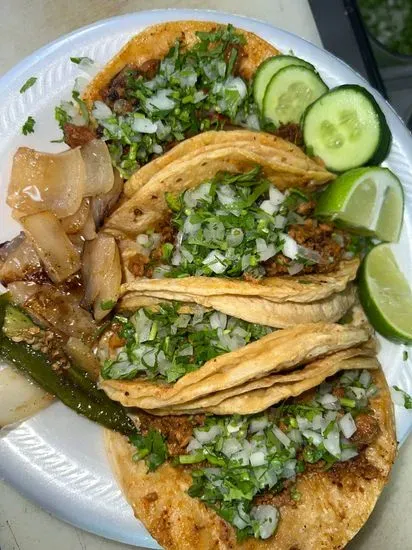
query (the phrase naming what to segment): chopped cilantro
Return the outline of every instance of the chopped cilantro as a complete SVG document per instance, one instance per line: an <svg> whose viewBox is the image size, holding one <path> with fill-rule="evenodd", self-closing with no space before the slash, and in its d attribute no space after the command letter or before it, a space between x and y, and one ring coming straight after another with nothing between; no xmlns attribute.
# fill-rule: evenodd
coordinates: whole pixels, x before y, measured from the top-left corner
<svg viewBox="0 0 412 550"><path fill-rule="evenodd" d="M37 77L30 77L23 85L20 90L20 92L21 94L25 92L34 85L37 80Z"/></svg>
<svg viewBox="0 0 412 550"><path fill-rule="evenodd" d="M393 386L394 390L398 391L397 392L401 393L404 402L403 405L405 409L412 409L412 397L406 392L397 386Z"/></svg>
<svg viewBox="0 0 412 550"><path fill-rule="evenodd" d="M137 434L130 436L129 440L138 450L133 456L133 460L137 461L143 459L144 459L148 467L149 471L155 471L160 465L164 463L168 457L167 445L163 436L159 431L151 429L146 436L139 434Z"/></svg>
<svg viewBox="0 0 412 550"><path fill-rule="evenodd" d="M217 27L213 32L197 32L197 42L187 50L178 40L173 44L168 53L151 73L146 75L132 67L124 72L124 92L119 100L107 100L107 108L101 110L96 104L93 115L99 124L103 139L107 142L114 163L124 177L129 177L143 164L147 163L156 154L160 154L171 143L204 131L221 128L230 122L255 129L260 129L258 109L253 99L251 84L236 72L239 49L245 42L244 36L230 25ZM143 126L137 121L143 117L148 123Z"/></svg>
<svg viewBox="0 0 412 550"><path fill-rule="evenodd" d="M121 326L120 336L127 341L114 360L106 360L102 370L102 377L113 379L132 379L141 374L153 379L164 379L171 384L189 372L196 370L206 362L223 353L236 349L260 338L273 330L267 327L253 324L216 312L206 311L199 307L192 313L180 313L180 303L162 304L156 312L147 308L139 310L129 318L117 316L113 319L116 324Z"/></svg>
<svg viewBox="0 0 412 550"><path fill-rule="evenodd" d="M246 274L255 279L261 278L265 273L264 261L277 261L276 257L283 252L289 227L304 217L295 213L298 207L309 200L308 194L292 188L281 194L262 174L260 166L256 167L245 173L220 173L195 188L187 190L180 194L166 193L166 201L172 213L171 222L177 233L173 247L169 243L163 256L159 261L158 254L154 262L163 269L167 268L164 277L205 276L216 276L239 277ZM311 261L300 257L299 252L304 249L298 247L296 262L306 265L312 265ZM289 262L284 256L283 262Z"/></svg>
<svg viewBox="0 0 412 550"><path fill-rule="evenodd" d="M405 350L403 352L403 361L407 361L408 359L408 352L409 351Z"/></svg>
<svg viewBox="0 0 412 550"><path fill-rule="evenodd" d="M35 119L31 116L29 116L26 121L22 127L22 133L25 135L27 135L31 133L34 133L34 127L36 123Z"/></svg>
<svg viewBox="0 0 412 550"><path fill-rule="evenodd" d="M292 499L297 502L303 497L295 485L288 489L291 480L305 471L308 464L317 464L325 470L332 468L337 462L349 460L358 455L359 450L356 444L345 438L339 420L346 412L337 402L334 410L322 405L323 396L337 387L342 388L346 397L350 398L353 387L364 388L364 395L356 400L354 409L349 412L354 420L358 411L368 407L368 395L372 395L373 385L372 378L367 371L346 371L343 376L335 376L333 380L319 386L315 395L304 402L287 401L257 415L207 416L203 426L194 428L188 454L180 455L174 463L178 468L195 463L201 466L190 470L192 482L187 494L199 499L214 510L236 528L239 541L251 536L261 539L262 525L269 515L259 513L259 506L255 499L260 495L276 494L284 490L289 491ZM272 508L269 517L276 521L278 512ZM264 530L265 538L275 531L275 524L272 530Z"/></svg>

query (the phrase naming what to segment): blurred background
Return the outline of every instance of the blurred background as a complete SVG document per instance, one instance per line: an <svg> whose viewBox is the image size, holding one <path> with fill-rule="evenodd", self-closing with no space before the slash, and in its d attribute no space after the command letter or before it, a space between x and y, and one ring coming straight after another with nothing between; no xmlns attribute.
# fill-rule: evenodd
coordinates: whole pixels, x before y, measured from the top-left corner
<svg viewBox="0 0 412 550"><path fill-rule="evenodd" d="M308 0L324 47L345 61L365 77L392 105L412 131L412 0L326 0Z"/></svg>

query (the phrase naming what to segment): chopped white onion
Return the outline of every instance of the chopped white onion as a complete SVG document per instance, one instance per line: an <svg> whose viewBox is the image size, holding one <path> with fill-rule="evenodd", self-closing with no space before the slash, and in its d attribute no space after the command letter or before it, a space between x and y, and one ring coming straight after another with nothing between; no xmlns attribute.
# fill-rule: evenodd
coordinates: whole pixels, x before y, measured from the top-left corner
<svg viewBox="0 0 412 550"><path fill-rule="evenodd" d="M359 382L363 388L367 389L369 386L371 382L372 378L370 372L367 370L363 370L359 378Z"/></svg>
<svg viewBox="0 0 412 550"><path fill-rule="evenodd" d="M244 235L242 229L238 228L232 228L227 237L227 242L230 247L235 247L242 243Z"/></svg>
<svg viewBox="0 0 412 550"><path fill-rule="evenodd" d="M229 77L224 84L225 91L226 90L233 90L237 91L239 95L241 100L242 100L246 97L247 93L247 88L245 82L239 77Z"/></svg>
<svg viewBox="0 0 412 550"><path fill-rule="evenodd" d="M279 513L278 509L271 505L260 505L252 508L251 512L251 516L257 521L259 525L259 529L258 533L261 538L265 540L269 538L273 534L276 529L279 519Z"/></svg>
<svg viewBox="0 0 412 550"><path fill-rule="evenodd" d="M293 429L288 432L288 436L291 440L293 442L299 444L301 444L303 440L301 432L297 429Z"/></svg>
<svg viewBox="0 0 412 550"><path fill-rule="evenodd" d="M356 424L351 414L347 412L339 421L339 425L345 438L350 439L357 429Z"/></svg>
<svg viewBox="0 0 412 550"><path fill-rule="evenodd" d="M191 453L191 452L199 449L202 448L202 444L197 440L198 439L192 438L189 443L186 449L187 451L187 452Z"/></svg>
<svg viewBox="0 0 412 550"><path fill-rule="evenodd" d="M322 263L323 260L321 255L318 252L308 248L300 246L298 246L298 252L299 256L303 258L311 261L317 263Z"/></svg>
<svg viewBox="0 0 412 550"><path fill-rule="evenodd" d="M102 101L96 101L95 100L94 105L92 112L92 116L99 122L113 116L112 110Z"/></svg>
<svg viewBox="0 0 412 550"><path fill-rule="evenodd" d="M262 451L256 451L250 455L250 462L251 466L256 467L258 467L263 465L267 462L265 453Z"/></svg>
<svg viewBox="0 0 412 550"><path fill-rule="evenodd" d="M222 447L222 453L229 457L229 458L236 453L237 453L242 450L242 446L240 442L235 438L229 438L224 441Z"/></svg>
<svg viewBox="0 0 412 550"><path fill-rule="evenodd" d="M241 266L243 271L247 269L250 265L251 254L247 254L243 256L242 255Z"/></svg>
<svg viewBox="0 0 412 550"><path fill-rule="evenodd" d="M289 275L295 275L303 270L303 264L296 262L290 262L292 263L287 268Z"/></svg>
<svg viewBox="0 0 412 550"><path fill-rule="evenodd" d="M154 144L152 149L154 154L159 154L159 155L163 153L163 149L161 145L157 144Z"/></svg>
<svg viewBox="0 0 412 550"><path fill-rule="evenodd" d="M261 203L260 208L261 209L270 215L274 214L278 209L277 205L273 204L270 200L265 200Z"/></svg>
<svg viewBox="0 0 412 550"><path fill-rule="evenodd" d="M250 423L249 428L249 432L251 433L255 433L265 429L269 424L268 418L264 416L264 417L253 419Z"/></svg>
<svg viewBox="0 0 412 550"><path fill-rule="evenodd" d="M291 441L287 435L281 430L276 426L273 426L272 430L274 434L277 438L286 448L290 446L291 445Z"/></svg>
<svg viewBox="0 0 412 550"><path fill-rule="evenodd" d="M206 444L211 442L215 439L221 435L222 431L221 427L217 425L214 425L210 427L208 431L198 428L194 430L194 434L197 440L202 444Z"/></svg>
<svg viewBox="0 0 412 550"><path fill-rule="evenodd" d="M172 110L175 106L175 101L167 97L174 91L170 89L160 89L152 96L146 100L147 106L150 111L154 109L163 110Z"/></svg>
<svg viewBox="0 0 412 550"><path fill-rule="evenodd" d="M278 214L278 215L275 216L275 220L274 225L276 229L282 229L285 227L287 220L288 219L284 216Z"/></svg>
<svg viewBox="0 0 412 550"><path fill-rule="evenodd" d="M338 398L333 395L334 394L327 393L323 395L322 395L317 398L317 400L325 409L336 410L339 408L339 402Z"/></svg>
<svg viewBox="0 0 412 550"><path fill-rule="evenodd" d="M350 386L349 388L353 394L354 394L356 399L363 399L366 395L366 390L363 388L359 388L354 386Z"/></svg>
<svg viewBox="0 0 412 550"><path fill-rule="evenodd" d="M151 134L155 133L157 130L157 126L149 119L145 117L135 117L133 122L132 124L132 128L135 132Z"/></svg>
<svg viewBox="0 0 412 550"><path fill-rule="evenodd" d="M236 195L234 189L228 185L220 185L217 189L217 195L219 199L220 202L224 205L229 205L233 203L236 197Z"/></svg>
<svg viewBox="0 0 412 550"><path fill-rule="evenodd" d="M319 446L323 441L323 440L322 436L318 433L312 430L308 429L304 430L303 429L302 435L307 439L311 441L312 441L315 446Z"/></svg>
<svg viewBox="0 0 412 550"><path fill-rule="evenodd" d="M278 206L284 202L285 198L284 194L280 191L273 185L271 185L269 189L269 199L272 203L273 204Z"/></svg>
<svg viewBox="0 0 412 550"><path fill-rule="evenodd" d="M213 329L219 328L224 329L226 328L227 322L227 317L228 316L223 313L216 311L215 311L211 314L210 319L210 324Z"/></svg>
<svg viewBox="0 0 412 550"><path fill-rule="evenodd" d="M336 424L324 440L323 442L326 450L332 455L338 458L340 458L341 453L340 444L339 430Z"/></svg>
<svg viewBox="0 0 412 550"><path fill-rule="evenodd" d="M311 424L309 420L305 417L303 417L297 416L296 418L298 425L299 429L302 431L307 429L311 427Z"/></svg>
<svg viewBox="0 0 412 550"><path fill-rule="evenodd" d="M208 266L214 273L219 274L223 273L226 269L225 260L225 256L216 250L212 250L206 257L203 261L203 264Z"/></svg>
<svg viewBox="0 0 412 550"><path fill-rule="evenodd" d="M298 253L298 245L294 239L287 234L282 234L281 237L284 241L283 247L282 251L285 256L293 260L297 259Z"/></svg>

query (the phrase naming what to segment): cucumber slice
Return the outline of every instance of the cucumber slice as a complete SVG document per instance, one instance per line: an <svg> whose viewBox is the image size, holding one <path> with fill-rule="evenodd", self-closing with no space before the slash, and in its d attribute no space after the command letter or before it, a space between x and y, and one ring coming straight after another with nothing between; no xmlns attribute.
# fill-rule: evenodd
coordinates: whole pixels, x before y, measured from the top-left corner
<svg viewBox="0 0 412 550"><path fill-rule="evenodd" d="M271 121L278 126L282 124L293 123L299 123L302 115L306 108L328 90L327 86L315 72L305 67L299 66L288 66L278 71L271 79L266 89L263 102L263 116Z"/></svg>
<svg viewBox="0 0 412 550"><path fill-rule="evenodd" d="M270 57L260 64L255 74L253 84L253 93L255 101L261 111L263 107L263 99L267 86L274 75L280 70L288 66L294 65L295 66L303 66L314 71L316 70L311 64L300 58L290 55L280 55L276 56Z"/></svg>
<svg viewBox="0 0 412 550"><path fill-rule="evenodd" d="M355 85L342 85L325 94L308 108L305 113L302 124L305 146L311 150L312 154L320 157L325 163L328 169L337 172L341 172L364 165L376 165L381 163L387 155L391 144L391 134L384 115L372 95L363 87Z"/></svg>

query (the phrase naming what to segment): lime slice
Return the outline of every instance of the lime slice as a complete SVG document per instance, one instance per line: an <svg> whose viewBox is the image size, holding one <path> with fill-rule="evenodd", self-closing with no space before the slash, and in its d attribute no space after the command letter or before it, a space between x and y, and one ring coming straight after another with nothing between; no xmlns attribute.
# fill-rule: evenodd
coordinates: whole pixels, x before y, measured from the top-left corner
<svg viewBox="0 0 412 550"><path fill-rule="evenodd" d="M404 200L402 186L399 180L389 169L380 167L365 167L351 170L340 176L326 188L320 197L315 213L319 217L330 220L341 226L360 234L372 236L384 241L394 242L398 240L402 224Z"/></svg>
<svg viewBox="0 0 412 550"><path fill-rule="evenodd" d="M378 332L389 339L398 342L412 344L412 290L405 277L399 269L390 246L386 244L382 244L372 249L362 263L359 278L359 294L362 305L371 323Z"/></svg>

